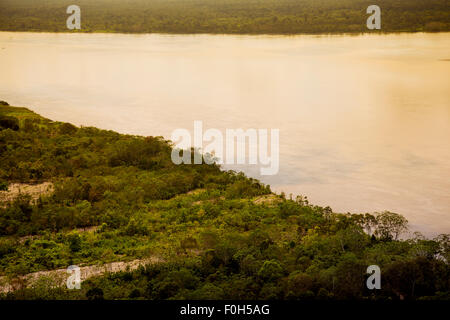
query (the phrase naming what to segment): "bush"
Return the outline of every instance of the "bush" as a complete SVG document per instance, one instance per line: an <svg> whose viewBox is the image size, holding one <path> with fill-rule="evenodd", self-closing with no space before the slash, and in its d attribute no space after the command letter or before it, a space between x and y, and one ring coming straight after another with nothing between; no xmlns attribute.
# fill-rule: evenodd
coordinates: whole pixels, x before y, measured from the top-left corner
<svg viewBox="0 0 450 320"><path fill-rule="evenodd" d="M137 221L133 216L129 221L127 226L125 228L124 235L132 236L139 235L145 236L150 234L150 232L145 222L139 219Z"/></svg>
<svg viewBox="0 0 450 320"><path fill-rule="evenodd" d="M79 129L73 125L69 123L63 123L59 128L60 135L61 134L66 134L68 135L76 133L76 131Z"/></svg>
<svg viewBox="0 0 450 320"><path fill-rule="evenodd" d="M8 116L3 116L1 117L0 118L0 128L6 129L10 129L16 131L20 130L19 129L19 123L17 118Z"/></svg>
<svg viewBox="0 0 450 320"><path fill-rule="evenodd" d="M102 289L97 287L90 289L86 292L86 298L89 300L103 300L104 298L104 294Z"/></svg>
<svg viewBox="0 0 450 320"><path fill-rule="evenodd" d="M0 191L8 191L8 183L4 181L0 181Z"/></svg>
<svg viewBox="0 0 450 320"><path fill-rule="evenodd" d="M275 260L268 260L263 263L263 264L258 273L259 277L266 281L273 281L278 279L283 276L283 269L279 263Z"/></svg>
<svg viewBox="0 0 450 320"><path fill-rule="evenodd" d="M81 250L81 244L82 240L80 236L77 234L72 234L68 236L69 246L70 250L73 252L77 252Z"/></svg>

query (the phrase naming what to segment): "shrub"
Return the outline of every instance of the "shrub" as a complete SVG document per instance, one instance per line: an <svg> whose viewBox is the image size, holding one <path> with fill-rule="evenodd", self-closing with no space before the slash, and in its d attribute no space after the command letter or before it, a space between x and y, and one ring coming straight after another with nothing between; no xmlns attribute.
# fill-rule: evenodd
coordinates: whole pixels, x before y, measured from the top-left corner
<svg viewBox="0 0 450 320"><path fill-rule="evenodd" d="M79 129L73 125L69 123L63 123L59 128L60 135L61 134L66 134L68 135L76 133L76 131Z"/></svg>
<svg viewBox="0 0 450 320"><path fill-rule="evenodd" d="M263 280L270 281L276 280L283 276L283 269L280 265L276 260L268 260L263 263L263 264L258 273L259 277L261 277Z"/></svg>
<svg viewBox="0 0 450 320"><path fill-rule="evenodd" d="M10 129L16 131L20 130L19 129L19 123L17 118L8 116L1 116L0 119L0 128L6 129Z"/></svg>
<svg viewBox="0 0 450 320"><path fill-rule="evenodd" d="M8 191L8 183L5 181L0 181L0 191Z"/></svg>
<svg viewBox="0 0 450 320"><path fill-rule="evenodd" d="M86 292L86 298L89 300L103 300L104 298L104 294L102 289L97 287L90 289Z"/></svg>
<svg viewBox="0 0 450 320"><path fill-rule="evenodd" d="M77 234L72 234L68 236L69 246L69 247L72 252L77 252L81 250L81 241L82 243L81 237Z"/></svg>

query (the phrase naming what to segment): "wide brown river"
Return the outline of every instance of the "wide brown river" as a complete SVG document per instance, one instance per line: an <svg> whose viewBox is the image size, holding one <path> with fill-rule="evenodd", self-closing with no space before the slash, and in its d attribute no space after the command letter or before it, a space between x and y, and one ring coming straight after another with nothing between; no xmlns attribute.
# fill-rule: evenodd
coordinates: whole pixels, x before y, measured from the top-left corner
<svg viewBox="0 0 450 320"><path fill-rule="evenodd" d="M280 172L273 176L259 176L256 167L245 165L236 168L269 184L278 192L307 195L312 204L328 205L338 212L370 212L388 210L403 214L410 222L411 228L430 236L450 232L450 33L348 36L294 36L146 35L19 33L0 32L0 99L18 106L25 106L48 118L140 135L161 135L169 139L173 129L184 128L193 131L193 120L202 120L205 129L280 128Z"/></svg>

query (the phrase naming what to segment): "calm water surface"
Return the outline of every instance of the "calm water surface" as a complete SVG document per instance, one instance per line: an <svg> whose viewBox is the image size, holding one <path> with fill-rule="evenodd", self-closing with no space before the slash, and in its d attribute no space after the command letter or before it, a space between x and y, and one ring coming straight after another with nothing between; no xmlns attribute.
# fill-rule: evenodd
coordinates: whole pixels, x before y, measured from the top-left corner
<svg viewBox="0 0 450 320"><path fill-rule="evenodd" d="M412 228L430 236L450 231L450 33L348 36L304 36L286 37L264 36L182 36L160 35L80 34L17 33L0 32L0 98L13 105L26 106L48 118L140 135L162 135L168 139L175 128L192 129L194 120L202 120L205 128L280 128L280 172L277 176L259 177L257 168L246 166L239 167L250 175L261 179L279 192L307 195L312 203L331 206L337 212L368 212L389 210L403 214L409 219Z"/></svg>

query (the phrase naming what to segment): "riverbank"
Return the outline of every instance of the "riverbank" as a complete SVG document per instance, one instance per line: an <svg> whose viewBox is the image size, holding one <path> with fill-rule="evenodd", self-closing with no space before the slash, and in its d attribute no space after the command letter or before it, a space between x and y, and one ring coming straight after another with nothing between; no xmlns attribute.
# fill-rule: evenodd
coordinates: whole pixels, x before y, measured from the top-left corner
<svg viewBox="0 0 450 320"><path fill-rule="evenodd" d="M107 129L126 134L162 136L169 139L173 130L181 128L193 129L193 120L202 120L206 129L213 128L221 130L241 128L280 128L280 173L274 176L259 176L258 167L244 165L230 169L241 171L268 184L278 193L306 194L313 203L330 207L339 212L370 212L388 210L405 215L416 229L430 237L450 231L448 181L450 151L444 138L450 135L448 111L449 64L446 60L450 51L449 33L348 36L237 36L187 35L183 36L103 34L16 33L0 32L0 66L4 76L0 80L0 96L15 105L32 106L32 110L48 118L80 125Z"/></svg>
<svg viewBox="0 0 450 320"><path fill-rule="evenodd" d="M174 165L170 159L171 143L159 137L125 135L92 127L81 127L46 119L27 109L0 105L0 180L8 182L53 182L53 189L40 188L39 198L17 192L0 211L0 275L0 299L194 299L347 299L448 299L450 289L448 281L450 252L449 235L443 234L433 239L427 239L419 234L405 241L401 237L408 229L408 221L401 215L387 211L371 214L342 214L334 212L330 208L313 205L303 196L292 199L272 193L270 187L241 173L226 171L215 165ZM375 264L383 271L383 288L375 296L364 287L367 267ZM80 266L81 285L77 291L64 286L68 267Z"/></svg>

